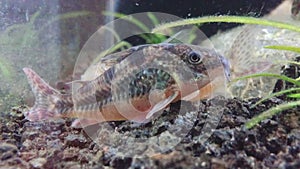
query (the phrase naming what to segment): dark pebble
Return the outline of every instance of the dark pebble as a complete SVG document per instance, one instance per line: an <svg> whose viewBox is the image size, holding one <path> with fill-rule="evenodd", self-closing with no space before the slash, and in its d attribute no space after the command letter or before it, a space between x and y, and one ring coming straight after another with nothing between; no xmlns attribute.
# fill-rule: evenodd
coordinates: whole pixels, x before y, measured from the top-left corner
<svg viewBox="0 0 300 169"><path fill-rule="evenodd" d="M70 134L65 137L65 142L66 146L73 147L81 147L79 148L87 147L86 143L89 141L82 135Z"/></svg>
<svg viewBox="0 0 300 169"><path fill-rule="evenodd" d="M10 151L8 152L12 152L16 153L18 149L17 148L15 145L7 143L1 143L0 146L0 153L4 153Z"/></svg>
<svg viewBox="0 0 300 169"><path fill-rule="evenodd" d="M12 144L6 143L1 143L0 148L0 153L2 162L3 161L8 159L14 156L18 151L18 150L17 146Z"/></svg>
<svg viewBox="0 0 300 169"><path fill-rule="evenodd" d="M132 158L126 157L117 157L113 158L110 162L110 166L111 166L116 169L125 169L130 167L131 166Z"/></svg>

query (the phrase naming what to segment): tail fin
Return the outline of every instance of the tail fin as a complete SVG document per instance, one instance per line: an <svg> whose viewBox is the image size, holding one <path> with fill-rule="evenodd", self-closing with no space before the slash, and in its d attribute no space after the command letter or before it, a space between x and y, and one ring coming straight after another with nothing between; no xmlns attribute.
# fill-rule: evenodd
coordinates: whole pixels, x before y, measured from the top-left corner
<svg viewBox="0 0 300 169"><path fill-rule="evenodd" d="M35 121L47 119L51 118L60 117L61 115L59 108L57 108L58 103L62 100L61 94L56 90L50 86L37 74L31 69L29 68L23 68L23 70L27 76L28 80L29 83L35 96L35 103L33 107L27 112L24 113L26 119L30 120L31 121Z"/></svg>

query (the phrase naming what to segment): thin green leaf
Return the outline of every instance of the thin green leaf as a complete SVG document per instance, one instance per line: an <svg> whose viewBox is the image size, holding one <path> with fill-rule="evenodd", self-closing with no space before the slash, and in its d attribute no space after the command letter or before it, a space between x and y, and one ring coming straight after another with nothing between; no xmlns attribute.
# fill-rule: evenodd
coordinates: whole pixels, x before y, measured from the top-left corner
<svg viewBox="0 0 300 169"><path fill-rule="evenodd" d="M105 29L112 33L112 34L117 42L120 42L121 41L120 37L115 30L110 28L111 27L103 26L103 29Z"/></svg>
<svg viewBox="0 0 300 169"><path fill-rule="evenodd" d="M154 35L154 39L153 39L152 43L160 43L167 39L165 35L159 34L152 34ZM151 21L154 26L156 26L160 24L159 20L157 18L152 12L148 12L147 15Z"/></svg>
<svg viewBox="0 0 300 169"><path fill-rule="evenodd" d="M168 38L164 35L159 34L155 34L156 38L157 38L157 42L155 43L160 43L166 40Z"/></svg>
<svg viewBox="0 0 300 169"><path fill-rule="evenodd" d="M282 50L289 51L293 52L300 53L300 47L289 46L279 45L273 45L271 46L266 46L263 48L269 49Z"/></svg>
<svg viewBox="0 0 300 169"><path fill-rule="evenodd" d="M300 93L295 93L293 94L286 95L289 96L287 97L299 99L300 97Z"/></svg>
<svg viewBox="0 0 300 169"><path fill-rule="evenodd" d="M153 13L149 12L147 12L147 15L153 24L154 26L155 24L155 26L159 24L159 22L157 18Z"/></svg>
<svg viewBox="0 0 300 169"><path fill-rule="evenodd" d="M239 80L244 80L249 78L262 77L272 77L284 80L285 81L292 83L298 86L300 86L300 82L296 80L283 75L276 74L270 73L256 73L258 74L253 74L240 77L236 78L231 81L229 85L230 85L235 82Z"/></svg>
<svg viewBox="0 0 300 169"><path fill-rule="evenodd" d="M259 104L273 97L274 97L288 93L296 91L300 91L300 88L293 88L285 90L270 94L270 95L266 97L261 99L253 105L249 108L253 108Z"/></svg>
<svg viewBox="0 0 300 169"><path fill-rule="evenodd" d="M12 78L13 70L9 64L7 63L9 63L8 60L3 59L5 58L0 58L0 74L4 75L3 76L3 78L4 78L7 80L11 80ZM5 79L3 79L1 79L3 80Z"/></svg>
<svg viewBox="0 0 300 169"><path fill-rule="evenodd" d="M153 35L145 34L140 34L139 36L145 40L146 42L146 44L150 44L154 42L152 41L155 41Z"/></svg>
<svg viewBox="0 0 300 169"><path fill-rule="evenodd" d="M94 13L87 11L76 11L74 12L70 12L58 15L49 20L47 23L42 26L40 30L42 30L55 22L59 20L62 20L76 18L80 17L89 16L93 14Z"/></svg>
<svg viewBox="0 0 300 169"><path fill-rule="evenodd" d="M16 24L10 26L5 30L5 34L9 34L12 30L16 30L17 28L17 30L22 29L24 29L24 27L29 25L32 26L33 26L34 23L36 19L40 14L40 11L38 11L31 15L29 22L26 23Z"/></svg>
<svg viewBox="0 0 300 169"><path fill-rule="evenodd" d="M192 44L192 43L197 37L196 33L194 32L196 32L198 28L197 27L193 27L190 34L189 35L188 41L186 41L190 44Z"/></svg>
<svg viewBox="0 0 300 169"><path fill-rule="evenodd" d="M249 129L253 127L263 120L264 120L273 116L274 115L283 111L300 105L300 100L298 101L296 101L283 104L279 105L268 110L253 118L250 121L246 122L245 126L248 130Z"/></svg>
<svg viewBox="0 0 300 169"><path fill-rule="evenodd" d="M300 32L300 27L296 25L291 24L282 22L268 20L266 19L250 17L240 16L205 16L207 17L193 18L187 19L171 22L164 24L158 26L153 29L152 32L160 32L164 30L169 28L187 25L199 24L215 22L238 23L247 24L249 24L262 25L275 27L277 28L286 29L298 32Z"/></svg>
<svg viewBox="0 0 300 169"><path fill-rule="evenodd" d="M128 21L132 23L138 27L144 32L146 33L150 33L150 29L142 22L131 16L128 16L124 14L111 12L107 11L104 11L103 14L108 16L112 16L118 18ZM141 34L142 35L138 35L145 40L147 44L154 43L152 42L156 40L153 40L153 36L149 35Z"/></svg>
<svg viewBox="0 0 300 169"><path fill-rule="evenodd" d="M122 41L120 42L112 47L112 48L106 50L100 53L96 58L96 59L93 60L93 64L94 64L100 61L100 59L108 54L112 53L124 47L129 48L132 46L131 44L125 41Z"/></svg>
<svg viewBox="0 0 300 169"><path fill-rule="evenodd" d="M112 12L106 11L105 12L104 10L103 15L110 16L114 16L114 17L123 19L132 23L139 27L140 29L146 33L150 33L150 29L142 22L131 16L128 16L124 14Z"/></svg>

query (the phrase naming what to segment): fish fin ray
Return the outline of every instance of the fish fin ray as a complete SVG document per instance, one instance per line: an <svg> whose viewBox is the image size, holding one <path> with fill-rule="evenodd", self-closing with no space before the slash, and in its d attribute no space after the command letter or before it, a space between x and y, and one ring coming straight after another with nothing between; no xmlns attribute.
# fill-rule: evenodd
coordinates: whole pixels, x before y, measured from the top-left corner
<svg viewBox="0 0 300 169"><path fill-rule="evenodd" d="M71 127L76 128L84 128L88 126L100 123L101 121L94 119L77 119L73 121L71 125Z"/></svg>
<svg viewBox="0 0 300 169"><path fill-rule="evenodd" d="M271 62L265 61L266 62L262 61L260 62L256 62L256 64L248 64L250 65L246 68L244 69L240 69L242 70L237 72L235 74L236 77L240 77L252 74L264 72L265 71L272 67L274 65Z"/></svg>
<svg viewBox="0 0 300 169"><path fill-rule="evenodd" d="M186 96L181 99L182 100L188 101L192 100L200 95L200 91L198 90L195 91Z"/></svg>
<svg viewBox="0 0 300 169"><path fill-rule="evenodd" d="M26 75L35 97L35 103L33 107L27 112L24 113L26 119L30 120L31 121L35 121L47 119L52 118L58 118L62 115L59 112L58 108L56 106L57 103L61 101L63 95L49 85L37 74L31 69L29 68L23 68L23 70Z"/></svg>

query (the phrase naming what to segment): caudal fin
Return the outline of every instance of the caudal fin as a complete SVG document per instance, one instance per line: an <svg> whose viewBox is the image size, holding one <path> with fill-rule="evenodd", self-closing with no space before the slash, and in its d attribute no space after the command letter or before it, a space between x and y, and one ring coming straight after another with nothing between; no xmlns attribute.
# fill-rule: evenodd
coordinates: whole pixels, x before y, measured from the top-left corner
<svg viewBox="0 0 300 169"><path fill-rule="evenodd" d="M53 88L46 83L42 78L31 69L29 68L23 68L23 70L27 76L28 80L29 83L31 87L35 97L35 103L33 107L27 112L24 113L26 119L30 120L31 121L35 121L47 119L51 118L60 117L60 111L58 107L59 103L61 99L61 94Z"/></svg>

